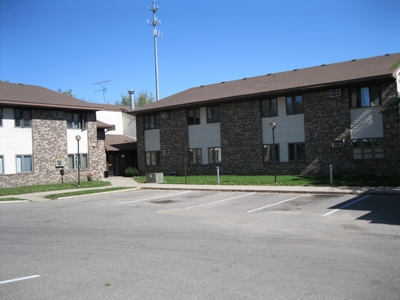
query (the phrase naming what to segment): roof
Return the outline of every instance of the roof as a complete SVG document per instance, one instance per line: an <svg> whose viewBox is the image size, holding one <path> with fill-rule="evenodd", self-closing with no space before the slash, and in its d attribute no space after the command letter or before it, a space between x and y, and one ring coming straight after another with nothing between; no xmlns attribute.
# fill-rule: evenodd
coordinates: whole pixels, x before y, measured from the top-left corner
<svg viewBox="0 0 400 300"><path fill-rule="evenodd" d="M136 140L129 136L123 135L118 135L106 134L105 141L105 147L107 151L125 151L132 150L136 149L137 145Z"/></svg>
<svg viewBox="0 0 400 300"><path fill-rule="evenodd" d="M115 130L115 125L111 125L101 121L97 120L96 122L97 128L106 129Z"/></svg>
<svg viewBox="0 0 400 300"><path fill-rule="evenodd" d="M106 111L118 111L125 112L125 113L131 110L131 107L129 106L116 105L108 104L95 104L99 106L100 106Z"/></svg>
<svg viewBox="0 0 400 300"><path fill-rule="evenodd" d="M287 92L319 88L370 79L381 79L392 78L392 72L391 67L396 61L400 60L400 53L390 54L370 58L353 60L345 62L330 64L307 68L277 73L208 85L192 88L151 103L144 106L135 108L130 114L135 114L196 105L205 104L217 101L225 101L245 98L255 96L264 96Z"/></svg>
<svg viewBox="0 0 400 300"><path fill-rule="evenodd" d="M17 84L5 82L0 82L0 104L23 106L44 107L70 109L89 110L93 111L102 110L102 106L97 104L91 103L57 92L38 86L21 84Z"/></svg>

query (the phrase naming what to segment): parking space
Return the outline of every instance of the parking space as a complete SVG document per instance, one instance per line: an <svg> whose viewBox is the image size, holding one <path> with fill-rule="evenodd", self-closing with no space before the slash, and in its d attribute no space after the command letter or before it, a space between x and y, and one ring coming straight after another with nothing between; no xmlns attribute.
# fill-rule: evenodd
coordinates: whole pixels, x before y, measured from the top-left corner
<svg viewBox="0 0 400 300"><path fill-rule="evenodd" d="M313 224L322 223L349 222L360 220L369 220L373 223L391 224L400 225L399 214L400 216L400 201L398 195L378 195L364 194L360 195L316 194L279 194L248 192L187 191L156 190L145 191L139 191L119 196L114 201L118 201L118 206L125 207L135 207L165 214L202 216L212 219L214 215L225 220L230 219L229 224L237 217L241 219L245 216L247 220L253 219L253 221L277 218L282 221L286 220L291 223L303 222L308 219L312 220Z"/></svg>
<svg viewBox="0 0 400 300"><path fill-rule="evenodd" d="M243 298L253 294L255 299L264 299L265 294L274 299L310 299L324 299L328 294L332 298L374 299L378 298L393 299L400 293L398 272L400 241L400 200L398 195L273 194L269 193L173 190L136 190L131 191L39 202L2 205L0 209L2 231L0 232L2 265L0 272L0 292L3 299L22 299L29 294L31 299L170 299L178 296L183 299L222 299Z"/></svg>

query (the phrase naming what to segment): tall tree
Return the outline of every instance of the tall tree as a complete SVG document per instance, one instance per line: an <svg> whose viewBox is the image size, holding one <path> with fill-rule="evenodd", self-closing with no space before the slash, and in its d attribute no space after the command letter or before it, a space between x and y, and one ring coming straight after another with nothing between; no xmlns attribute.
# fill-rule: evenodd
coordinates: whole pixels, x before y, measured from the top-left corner
<svg viewBox="0 0 400 300"><path fill-rule="evenodd" d="M148 91L146 90L142 90L142 91L138 93L138 95L134 97L135 101L135 106L143 106L154 101L154 97L152 93L148 93ZM121 100L119 101L115 101L115 103L113 104L117 105L130 106L131 102L130 97L130 95L127 95L121 94Z"/></svg>
<svg viewBox="0 0 400 300"><path fill-rule="evenodd" d="M67 90L63 91L62 90L60 87L58 90L58 92L68 96L76 98L74 97L76 96L72 94L72 89Z"/></svg>
<svg viewBox="0 0 400 300"><path fill-rule="evenodd" d="M393 97L386 107L379 112L382 114L394 114L397 116L397 120L400 121L399 115L400 111L400 93L398 92L397 92L395 97ZM399 60L393 64L391 68L393 71L400 67L400 60ZM399 79L400 78L396 79L399 80Z"/></svg>

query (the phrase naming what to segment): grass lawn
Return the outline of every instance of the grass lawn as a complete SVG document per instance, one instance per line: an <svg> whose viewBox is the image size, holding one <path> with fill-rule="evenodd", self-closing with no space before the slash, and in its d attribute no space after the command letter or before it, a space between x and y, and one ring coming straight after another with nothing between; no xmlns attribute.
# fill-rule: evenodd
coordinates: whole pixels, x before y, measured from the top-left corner
<svg viewBox="0 0 400 300"><path fill-rule="evenodd" d="M238 176L234 175L220 175L220 185L269 185L292 186L331 186L329 176L311 176L289 175L283 175L277 176L277 184L274 183L274 176L268 175ZM343 175L334 177L333 186L367 186L371 187L386 186L400 186L400 175L374 176L348 175ZM187 176L185 180L185 176L164 176L164 184L184 184L213 185L217 184L217 175L211 176ZM135 180L142 183L146 182L146 176L138 176Z"/></svg>
<svg viewBox="0 0 400 300"><path fill-rule="evenodd" d="M0 201L4 202L9 201L14 201L23 200L27 200L25 199L13 197L7 197L5 198L0 198Z"/></svg>
<svg viewBox="0 0 400 300"><path fill-rule="evenodd" d="M55 184L39 185L25 186L9 188L0 188L0 196L5 196L18 195L30 193L44 192L51 191L55 191L73 189L78 189L78 183L64 183L62 184ZM112 184L108 181L81 181L81 188L90 188L110 186Z"/></svg>

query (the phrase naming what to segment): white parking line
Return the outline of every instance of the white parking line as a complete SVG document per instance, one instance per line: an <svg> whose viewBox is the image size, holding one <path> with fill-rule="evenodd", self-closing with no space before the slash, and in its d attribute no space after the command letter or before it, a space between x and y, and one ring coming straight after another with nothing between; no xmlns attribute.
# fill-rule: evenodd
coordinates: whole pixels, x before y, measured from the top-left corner
<svg viewBox="0 0 400 300"><path fill-rule="evenodd" d="M244 197L255 194L255 192L247 194L234 197L226 199L216 201L212 202L199 205L192 206L190 207L186 207L186 209L196 208L199 207L213 204L227 201L239 198Z"/></svg>
<svg viewBox="0 0 400 300"><path fill-rule="evenodd" d="M32 275L34 276L30 276L19 278L9 280L1 281L0 280L0 284L10 283L13 282L25 280L30 279L36 278L41 276L39 275Z"/></svg>
<svg viewBox="0 0 400 300"><path fill-rule="evenodd" d="M371 196L372 195L367 195L359 199L345 205L341 207L323 215L323 216L327 216L336 212L349 206L358 202L367 198Z"/></svg>
<svg viewBox="0 0 400 300"><path fill-rule="evenodd" d="M120 204L131 203L145 201L152 200L154 199L167 197L174 196L178 195L193 192L191 191L184 191L186 192L181 192L176 194L160 196L151 198L143 199L139 200L135 200L123 202L118 203Z"/></svg>
<svg viewBox="0 0 400 300"><path fill-rule="evenodd" d="M272 204L262 207L248 211L246 212L250 213L260 210L271 207L277 205L281 204L282 203L290 201L301 197L306 196L306 194L304 194L299 196L298 196L285 200Z"/></svg>

